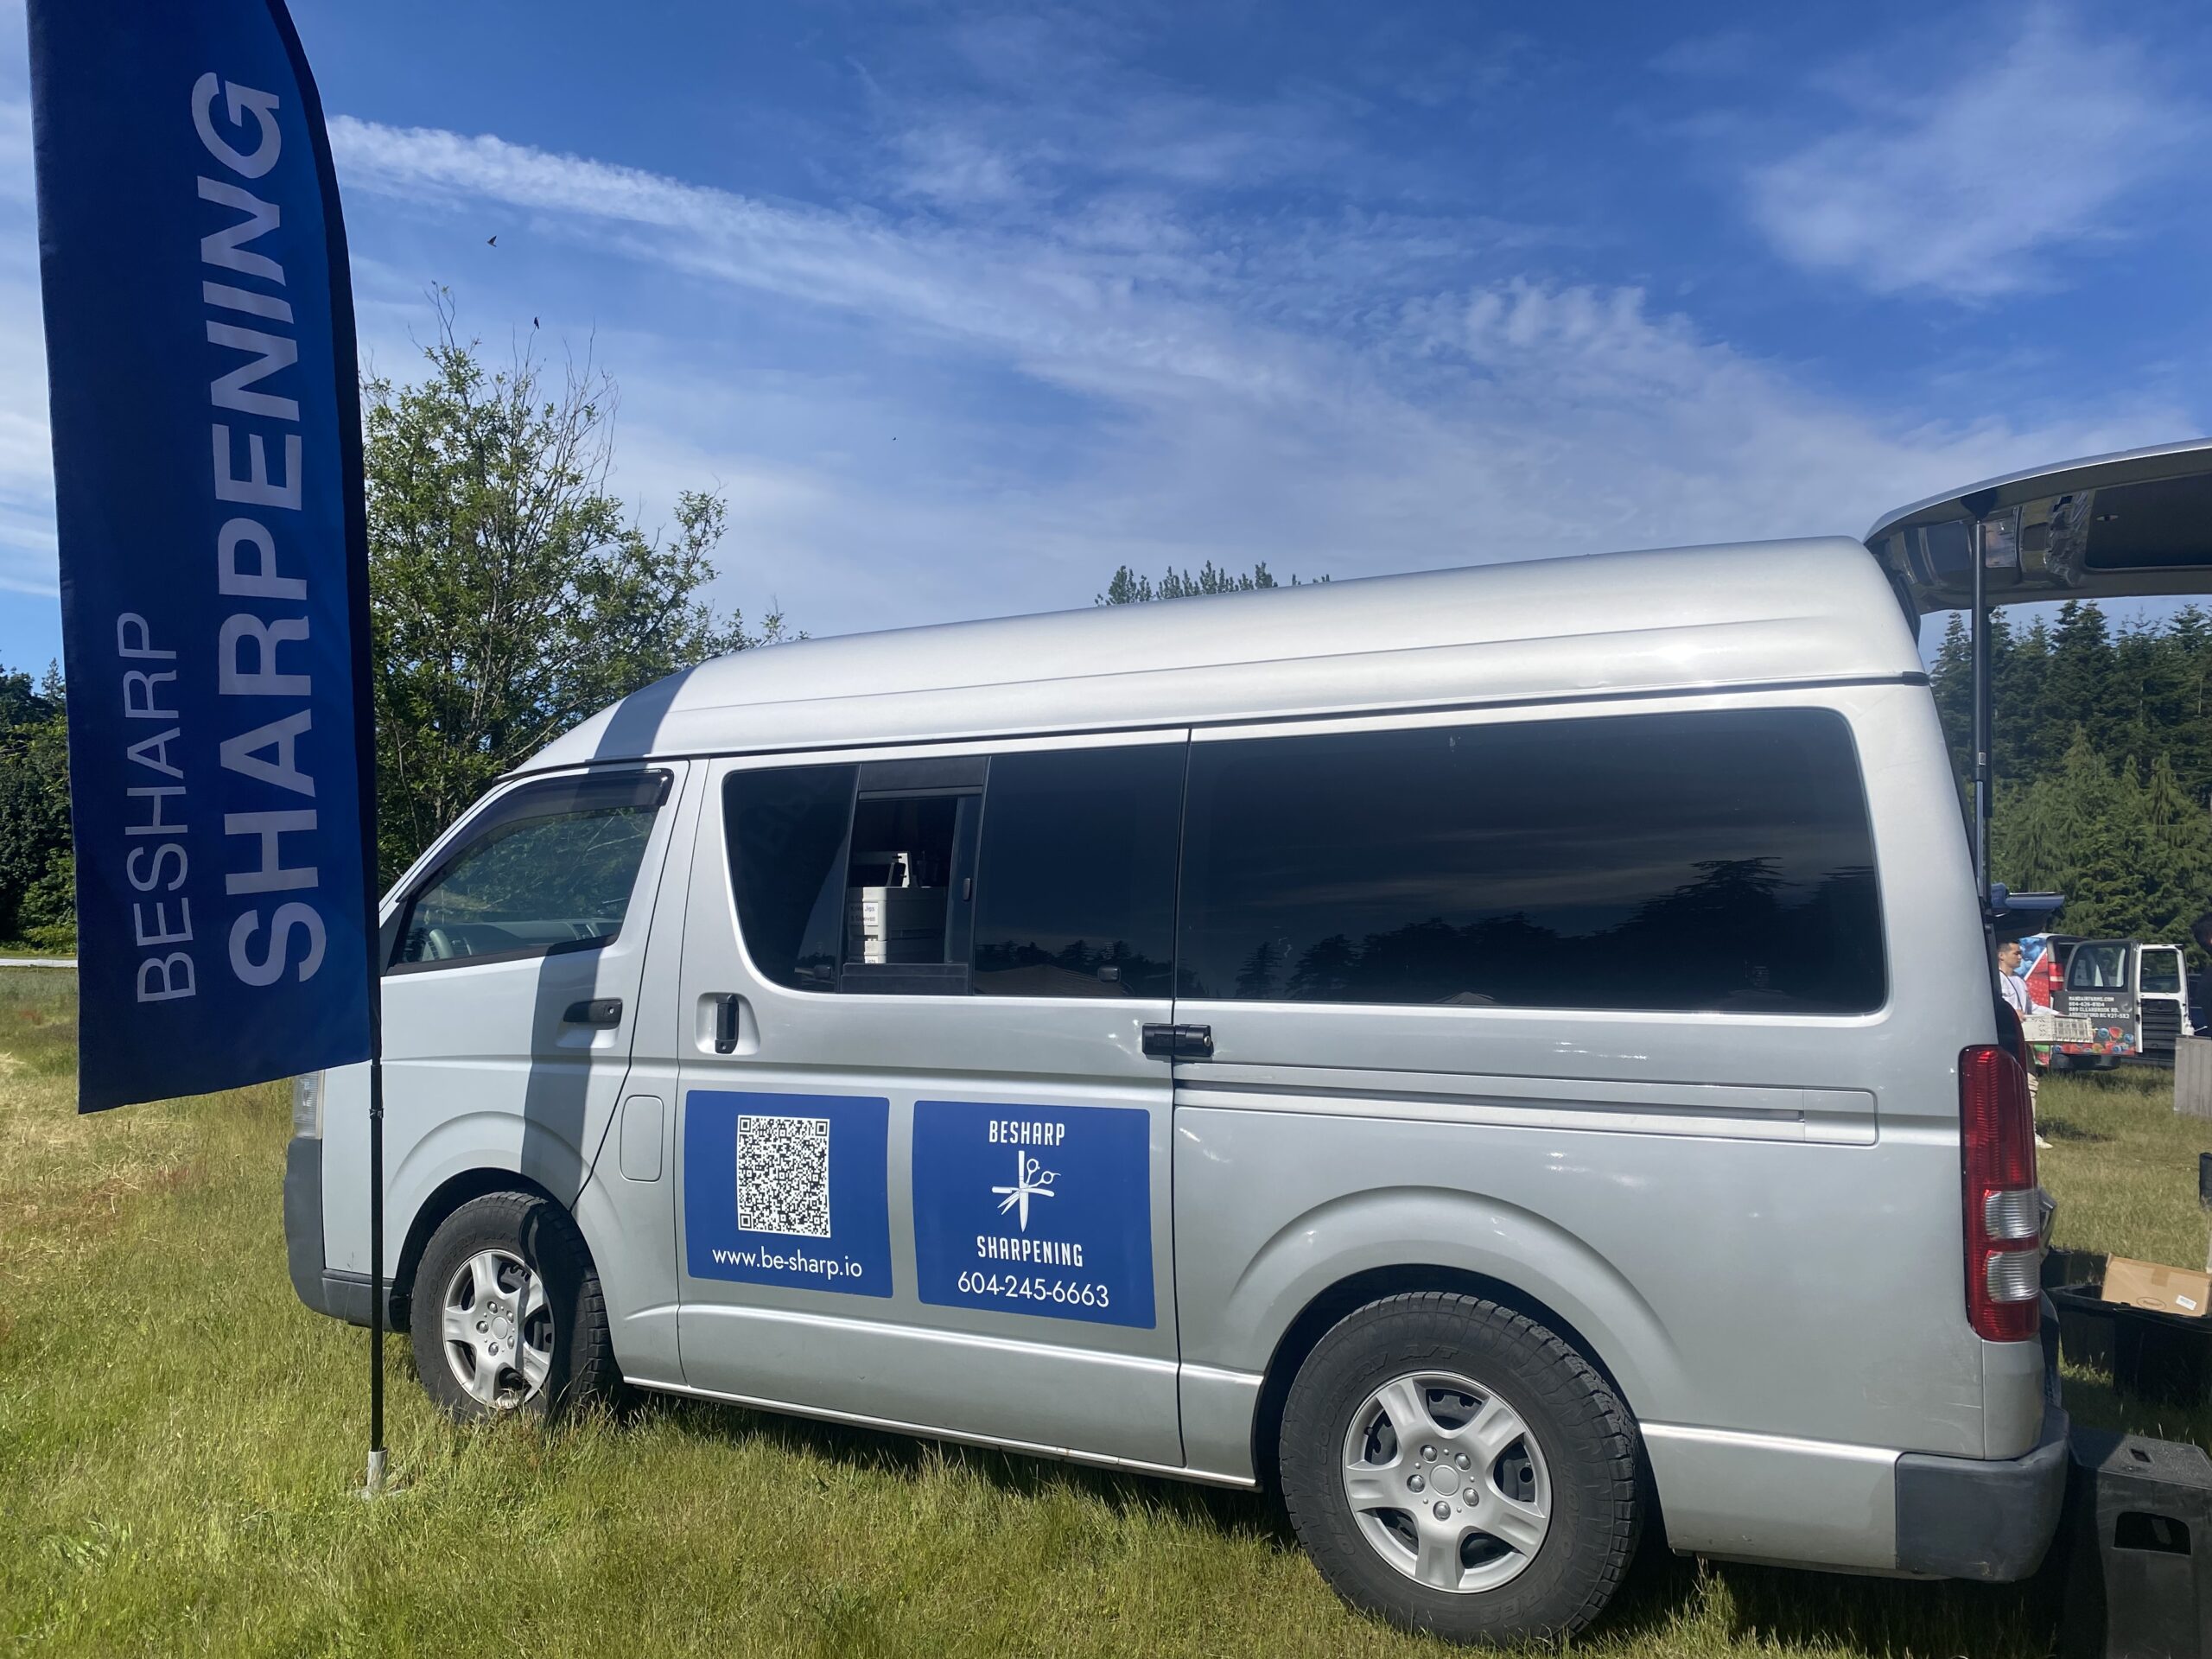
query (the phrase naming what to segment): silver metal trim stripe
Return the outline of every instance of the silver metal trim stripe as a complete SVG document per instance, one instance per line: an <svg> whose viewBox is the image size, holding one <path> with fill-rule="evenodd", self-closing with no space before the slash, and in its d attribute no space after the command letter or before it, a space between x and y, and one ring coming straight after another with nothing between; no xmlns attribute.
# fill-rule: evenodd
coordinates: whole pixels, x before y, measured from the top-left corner
<svg viewBox="0 0 2212 1659"><path fill-rule="evenodd" d="M1872 1146L1877 1139L1877 1100L1869 1091L1253 1065L1216 1062L1178 1066L1174 1102L1179 1108L1325 1114L1528 1128Z"/></svg>
<svg viewBox="0 0 2212 1659"><path fill-rule="evenodd" d="M975 1446L1096 1466L1243 1490L1256 1489L1256 1479L1185 1466L1174 1466L933 1427L664 1381L632 1378L635 1387L918 1437Z"/></svg>
<svg viewBox="0 0 2212 1659"><path fill-rule="evenodd" d="M1905 1453L1899 1449L1709 1427L1644 1421L1638 1424L1638 1431L1645 1439L1772 1452L1874 1465L1891 1465Z"/></svg>

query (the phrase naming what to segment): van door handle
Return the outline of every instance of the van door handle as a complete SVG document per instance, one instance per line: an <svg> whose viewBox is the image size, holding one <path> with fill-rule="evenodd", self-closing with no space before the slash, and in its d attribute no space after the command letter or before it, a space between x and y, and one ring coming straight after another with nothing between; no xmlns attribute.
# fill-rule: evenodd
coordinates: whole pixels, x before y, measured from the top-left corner
<svg viewBox="0 0 2212 1659"><path fill-rule="evenodd" d="M1147 1024L1141 1027L1142 1051L1147 1057L1176 1060L1210 1060L1214 1055L1214 1043L1210 1024Z"/></svg>
<svg viewBox="0 0 2212 1659"><path fill-rule="evenodd" d="M620 1025L623 1012L623 1001L619 996L575 1001L568 1007L563 1016L563 1023L609 1029Z"/></svg>
<svg viewBox="0 0 2212 1659"><path fill-rule="evenodd" d="M741 998L735 994L721 994L715 999L713 1047L717 1054L729 1054L736 1050L739 1039Z"/></svg>

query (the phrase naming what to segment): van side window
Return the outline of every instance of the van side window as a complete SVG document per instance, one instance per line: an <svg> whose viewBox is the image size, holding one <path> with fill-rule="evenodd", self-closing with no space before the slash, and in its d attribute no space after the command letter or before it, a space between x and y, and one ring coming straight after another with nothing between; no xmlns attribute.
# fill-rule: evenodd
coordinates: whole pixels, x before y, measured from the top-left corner
<svg viewBox="0 0 2212 1659"><path fill-rule="evenodd" d="M974 989L994 995L1164 998L1172 995L1175 876L1185 750L1181 743L1001 754L991 760L982 831L975 934Z"/></svg>
<svg viewBox="0 0 2212 1659"><path fill-rule="evenodd" d="M632 773L552 780L517 789L493 802L408 900L398 928L391 971L417 970L468 962L516 959L606 946L619 937L654 819L670 783L667 772Z"/></svg>
<svg viewBox="0 0 2212 1659"><path fill-rule="evenodd" d="M732 772L724 785L724 814L733 884L745 946L759 971L773 982L800 989L835 991L842 950L845 849L852 820L857 766L831 765Z"/></svg>
<svg viewBox="0 0 2212 1659"><path fill-rule="evenodd" d="M1192 749L1180 947L1181 994L1216 998L1400 1004L1845 1014L1875 1010L1885 998L1885 955L1869 821L1847 724L1832 711L1762 709L1637 715L1198 742Z"/></svg>

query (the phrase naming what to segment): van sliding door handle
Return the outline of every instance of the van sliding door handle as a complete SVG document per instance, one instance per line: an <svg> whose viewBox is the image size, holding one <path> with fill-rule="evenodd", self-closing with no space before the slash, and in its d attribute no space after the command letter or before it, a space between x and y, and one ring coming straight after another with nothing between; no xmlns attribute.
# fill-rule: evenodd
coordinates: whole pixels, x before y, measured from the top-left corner
<svg viewBox="0 0 2212 1659"><path fill-rule="evenodd" d="M1214 1055L1214 1042L1210 1025L1198 1024L1147 1024L1141 1027L1142 1051L1147 1057L1176 1060L1210 1060Z"/></svg>
<svg viewBox="0 0 2212 1659"><path fill-rule="evenodd" d="M620 1025L624 1009L621 998L609 997L575 1001L568 1006L563 1016L563 1023L610 1029Z"/></svg>
<svg viewBox="0 0 2212 1659"><path fill-rule="evenodd" d="M735 1052L739 1041L741 999L736 994L722 994L715 998L714 1051L720 1055Z"/></svg>

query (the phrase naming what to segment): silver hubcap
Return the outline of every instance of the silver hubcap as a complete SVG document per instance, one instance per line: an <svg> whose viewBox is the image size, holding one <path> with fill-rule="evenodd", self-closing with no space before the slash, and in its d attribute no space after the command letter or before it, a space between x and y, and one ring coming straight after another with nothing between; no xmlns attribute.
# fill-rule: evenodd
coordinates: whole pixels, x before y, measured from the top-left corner
<svg viewBox="0 0 2212 1659"><path fill-rule="evenodd" d="M1372 1548L1402 1573L1433 1589L1458 1592L1491 1591L1516 1577L1533 1560L1548 1533L1551 1498L1548 1469L1534 1433L1501 1395L1475 1381L1455 1374L1414 1373L1395 1378L1373 1392L1351 1418L1341 1455L1344 1491L1359 1527Z"/></svg>
<svg viewBox="0 0 2212 1659"><path fill-rule="evenodd" d="M497 1249L480 1251L465 1261L449 1279L443 1298L442 1331L446 1357L453 1376L472 1397L495 1411L520 1406L540 1393L549 1371L554 1335L543 1281L517 1254Z"/></svg>

